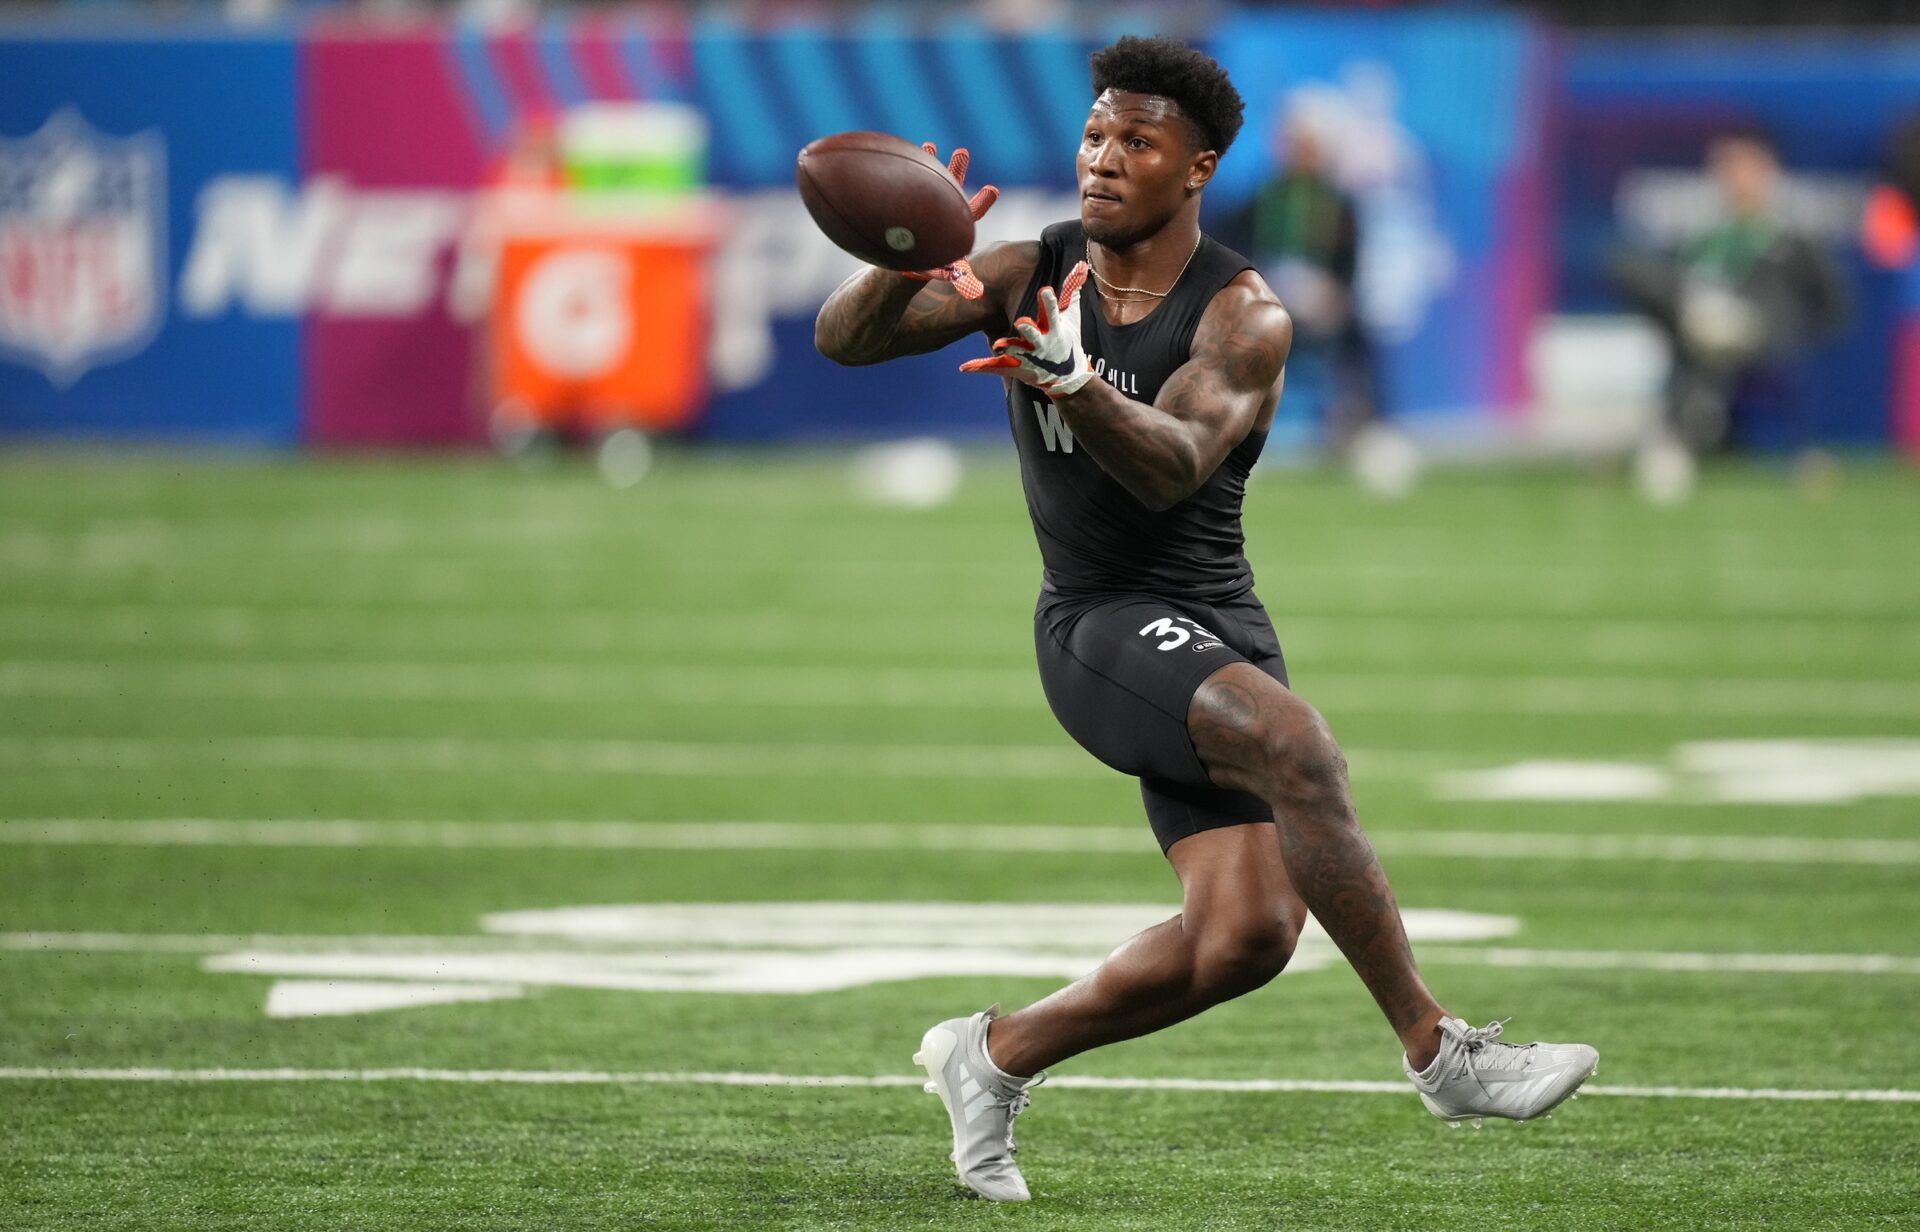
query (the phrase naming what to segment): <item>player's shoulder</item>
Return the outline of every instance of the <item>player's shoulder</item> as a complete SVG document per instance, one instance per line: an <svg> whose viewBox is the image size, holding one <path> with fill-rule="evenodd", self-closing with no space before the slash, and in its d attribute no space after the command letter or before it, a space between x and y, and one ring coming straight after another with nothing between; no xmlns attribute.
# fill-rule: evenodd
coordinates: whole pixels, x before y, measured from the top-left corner
<svg viewBox="0 0 1920 1232"><path fill-rule="evenodd" d="M1290 354L1293 337L1293 324L1283 305L1257 271L1248 268L1237 273L1216 292L1202 316L1195 333L1192 355L1233 374L1237 383L1249 388L1270 387L1277 382Z"/></svg>
<svg viewBox="0 0 1920 1232"><path fill-rule="evenodd" d="M1215 292L1200 322L1201 332L1219 331L1273 337L1285 344L1290 344L1292 333L1291 319L1280 299L1256 269L1245 268L1238 271Z"/></svg>

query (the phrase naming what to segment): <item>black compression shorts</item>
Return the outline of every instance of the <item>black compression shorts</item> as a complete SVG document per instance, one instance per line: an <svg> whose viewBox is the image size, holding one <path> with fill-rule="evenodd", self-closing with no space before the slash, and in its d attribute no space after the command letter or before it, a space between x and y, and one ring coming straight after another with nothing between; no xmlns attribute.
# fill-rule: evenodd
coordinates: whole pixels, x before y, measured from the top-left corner
<svg viewBox="0 0 1920 1232"><path fill-rule="evenodd" d="M1186 720L1195 691L1210 675L1232 662L1249 662L1284 685L1287 674L1278 640L1261 603L1250 593L1214 604L1129 593L1069 597L1043 593L1036 611L1035 638L1042 686L1057 720L1080 745L1110 767L1139 778L1148 818L1163 852L1181 838L1210 828L1274 820L1270 807L1256 796L1215 786L1191 743Z"/></svg>

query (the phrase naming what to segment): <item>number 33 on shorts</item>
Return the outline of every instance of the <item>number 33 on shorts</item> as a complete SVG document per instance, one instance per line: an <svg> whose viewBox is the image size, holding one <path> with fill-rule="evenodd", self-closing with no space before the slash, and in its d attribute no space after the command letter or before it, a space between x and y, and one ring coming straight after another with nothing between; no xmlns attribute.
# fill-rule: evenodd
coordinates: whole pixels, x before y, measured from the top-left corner
<svg viewBox="0 0 1920 1232"><path fill-rule="evenodd" d="M1170 651L1186 645L1197 633L1203 640L1193 648L1200 651L1217 647L1222 644L1217 636L1194 620L1183 616L1172 616L1158 618L1139 630L1139 636L1160 638L1156 648L1161 651Z"/></svg>

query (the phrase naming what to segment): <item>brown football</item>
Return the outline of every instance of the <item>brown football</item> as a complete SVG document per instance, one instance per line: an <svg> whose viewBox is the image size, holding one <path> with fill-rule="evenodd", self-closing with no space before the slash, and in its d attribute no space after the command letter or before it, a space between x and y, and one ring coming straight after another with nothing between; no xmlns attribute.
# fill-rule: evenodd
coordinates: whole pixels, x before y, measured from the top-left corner
<svg viewBox="0 0 1920 1232"><path fill-rule="evenodd" d="M960 185L942 163L911 142L881 132L855 131L826 136L809 144L798 154L795 183L813 220L835 244L864 261L890 269L916 271L945 265L970 253L974 240L974 221Z"/></svg>

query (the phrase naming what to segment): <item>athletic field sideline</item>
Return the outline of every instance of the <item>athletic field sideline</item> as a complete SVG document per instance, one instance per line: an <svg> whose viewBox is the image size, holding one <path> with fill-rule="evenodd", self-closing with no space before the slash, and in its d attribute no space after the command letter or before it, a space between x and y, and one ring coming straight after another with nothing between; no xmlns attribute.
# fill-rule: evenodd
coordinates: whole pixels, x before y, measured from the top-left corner
<svg viewBox="0 0 1920 1232"><path fill-rule="evenodd" d="M1809 502L1765 466L1711 470L1694 504L1649 510L1618 479L1577 471L1439 476L1406 504L1373 503L1331 473L1261 472L1247 500L1250 553L1300 691L1323 708L1351 755L1356 795L1442 1000L1476 1024L1511 1015L1513 1036L1592 1041L1604 1058L1591 1094L1544 1123L1453 1132L1420 1110L1370 1000L1322 937L1274 985L1165 1033L1063 1065L1019 1123L1030 1208L968 1201L950 1172L944 1118L907 1059L936 1018L1040 997L1177 898L1129 783L1089 760L1048 715L1031 665L1036 556L1009 456L979 454L955 503L916 513L860 504L836 455L669 456L640 488L609 492L582 466L523 475L490 461L0 455L0 877L0 1229L913 1229L1027 1222L1053 1229L1920 1227L1920 930L1920 479L1896 465L1851 463L1831 500Z"/></svg>

